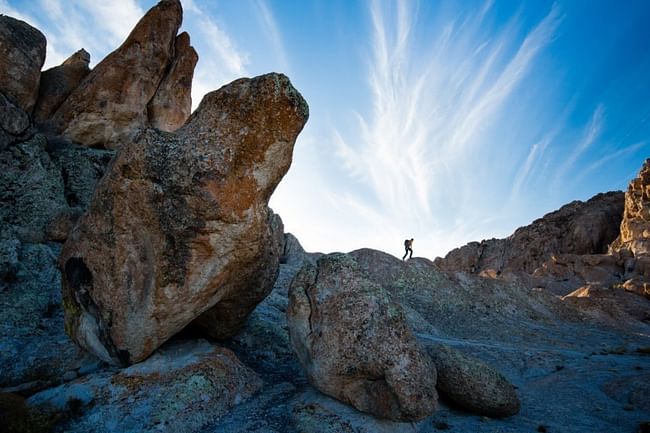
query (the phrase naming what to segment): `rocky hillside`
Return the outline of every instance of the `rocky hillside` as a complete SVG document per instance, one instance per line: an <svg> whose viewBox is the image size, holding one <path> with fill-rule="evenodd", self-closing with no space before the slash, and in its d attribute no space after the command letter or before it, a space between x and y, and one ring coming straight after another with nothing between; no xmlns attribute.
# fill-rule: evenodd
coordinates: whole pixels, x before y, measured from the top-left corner
<svg viewBox="0 0 650 433"><path fill-rule="evenodd" d="M602 254L607 252L610 244L617 238L623 215L624 197L623 192L610 192L596 195L586 202L574 201L534 221L530 225L519 228L510 236L504 239L493 239L473 242L451 251L442 259L435 260L437 264L445 270L492 274L523 272L531 274L554 255L561 254Z"/></svg>
<svg viewBox="0 0 650 433"><path fill-rule="evenodd" d="M308 118L308 105L286 76L274 73L237 80L207 95L191 115L189 93L197 56L186 33L177 34L183 17L179 0L163 0L144 16L122 45L90 71L88 54L82 47L60 66L42 72L46 40L35 27L10 17L0 16L0 320L0 432L364 432L632 432L650 428L650 336L647 257L650 161L626 193L604 193L585 203L573 203L517 231L511 238L462 247L436 263L421 258L406 261L369 249L333 254L306 253L268 206L270 196L290 166L294 142Z"/></svg>
<svg viewBox="0 0 650 433"><path fill-rule="evenodd" d="M614 326L622 318L650 323L650 311L642 298L650 299L648 244L650 221L647 214L650 204L647 190L650 183L650 160L646 160L637 178L633 179L625 193L612 192L598 195L586 202L574 202L535 221L531 225L517 229L510 237L470 243L452 251L444 258L436 258L436 265L449 272L463 272L508 281L516 281L527 288L540 288L565 297L567 301L581 304L595 315L602 317L610 315Z"/></svg>

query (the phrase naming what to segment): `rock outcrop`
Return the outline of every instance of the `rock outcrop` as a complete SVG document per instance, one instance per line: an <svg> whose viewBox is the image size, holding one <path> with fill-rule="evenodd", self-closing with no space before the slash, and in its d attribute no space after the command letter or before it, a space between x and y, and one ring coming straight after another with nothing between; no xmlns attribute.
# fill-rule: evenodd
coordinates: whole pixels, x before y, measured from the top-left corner
<svg viewBox="0 0 650 433"><path fill-rule="evenodd" d="M473 242L449 252L444 259L436 258L436 264L445 270L477 273L500 274L516 272L532 273L555 254L602 254L607 252L609 244L617 237L621 223L624 199L623 192L611 192L596 195L586 202L574 201L524 227L518 228L509 238L485 240L480 242Z"/></svg>
<svg viewBox="0 0 650 433"><path fill-rule="evenodd" d="M24 242L43 242L45 238L45 229L55 214L66 208L67 204L65 200L64 185L58 168L46 150L47 142L43 135L39 134L28 141L14 145L0 153L0 219L2 223L0 238L15 238Z"/></svg>
<svg viewBox="0 0 650 433"><path fill-rule="evenodd" d="M15 141L15 137L19 136L29 128L30 124L30 120L28 115L23 110L19 108L0 92L0 150L4 150L10 142Z"/></svg>
<svg viewBox="0 0 650 433"><path fill-rule="evenodd" d="M101 61L65 100L53 115L51 128L77 143L93 147L117 148L133 139L137 133L147 125L147 105L154 96L170 65L173 61L176 35L182 20L182 8L179 0L162 0L141 19L121 46Z"/></svg>
<svg viewBox="0 0 650 433"><path fill-rule="evenodd" d="M628 189L625 193L625 203L619 236L611 243L607 254L586 254L582 255L568 254L554 256L533 273L535 279L551 285L560 282L567 286L577 290L568 295L584 298L596 293L600 303L606 298L616 299L616 304L631 307L628 312L642 320L650 320L650 314L634 306L639 303L635 301L620 302L620 297L607 288L616 289L640 295L650 299L650 159L645 161L638 176L630 182Z"/></svg>
<svg viewBox="0 0 650 433"><path fill-rule="evenodd" d="M0 240L13 238L23 242L42 242L50 240L64 240L68 233L60 227L50 233L56 218L60 220L64 214L73 219L88 206L94 188L113 155L113 151L89 149L49 140L42 134L36 134L29 140L15 144L0 153Z"/></svg>
<svg viewBox="0 0 650 433"><path fill-rule="evenodd" d="M477 359L468 356L448 346L441 344L427 345L427 351L433 360L438 374L436 387L441 397L447 399L457 406L477 414L493 417L505 417L517 414L520 408L520 403L515 389L504 376Z"/></svg>
<svg viewBox="0 0 650 433"><path fill-rule="evenodd" d="M76 379L60 386L43 391L30 397L27 404L43 413L69 413L65 431L85 432L100 431L139 432L158 432L162 430L178 432L193 432L200 431L228 412L232 407L245 401L263 385L256 373L243 365L231 350L217 347L203 340L173 342L167 345L143 363L115 372L100 373Z"/></svg>
<svg viewBox="0 0 650 433"><path fill-rule="evenodd" d="M38 30L24 22L8 16L0 15L0 93L4 94L11 102L26 113L31 114L37 98L42 66L45 60L46 48L46 40L43 34Z"/></svg>
<svg viewBox="0 0 650 433"><path fill-rule="evenodd" d="M391 302L387 294L381 287L366 278L353 258L344 254L332 254L320 258L315 266L308 263L300 270L290 287L287 318L291 342L311 384L321 391L376 417L406 421L419 420L433 413L437 407L436 378L435 368L415 339L399 306Z"/></svg>
<svg viewBox="0 0 650 433"><path fill-rule="evenodd" d="M612 244L611 251L620 251L625 249L631 252L634 257L650 256L650 159L646 159L637 177L631 181L625 195L625 203L623 217L620 227L620 234Z"/></svg>
<svg viewBox="0 0 650 433"><path fill-rule="evenodd" d="M175 39L175 55L169 71L160 84L153 98L148 105L148 115L151 126L167 132L171 132L181 127L191 114L191 92L193 73L199 56L190 44L190 37L185 31Z"/></svg>
<svg viewBox="0 0 650 433"><path fill-rule="evenodd" d="M224 295L215 306L206 311L193 321L192 325L200 330L204 334L214 339L223 340L234 336L242 327L253 310L271 291L278 274L278 269L282 248L284 228L281 218L270 211L267 221L261 224L262 228L256 238L246 239L241 239L242 244L250 248L250 245L255 245L258 250L255 260L246 265L246 269L241 271L241 277L230 277L230 281L222 288Z"/></svg>
<svg viewBox="0 0 650 433"><path fill-rule="evenodd" d="M122 147L96 190L88 213L80 219L65 245L60 260L63 277L66 324L69 334L80 345L108 362L126 364L141 361L166 340L218 303L216 312L200 324L218 330L223 324L216 321L227 308L229 320L219 332L224 336L232 334L258 302L272 289L282 244L274 243L271 212L267 205L270 195L290 166L294 142L309 116L307 104L284 75L269 74L252 79L241 79L206 95L186 125L173 134L148 128L137 140Z"/></svg>
<svg viewBox="0 0 650 433"><path fill-rule="evenodd" d="M39 124L48 121L54 112L89 73L90 54L82 48L72 55L60 65L49 69L43 72L41 76L38 98L33 115L34 121Z"/></svg>

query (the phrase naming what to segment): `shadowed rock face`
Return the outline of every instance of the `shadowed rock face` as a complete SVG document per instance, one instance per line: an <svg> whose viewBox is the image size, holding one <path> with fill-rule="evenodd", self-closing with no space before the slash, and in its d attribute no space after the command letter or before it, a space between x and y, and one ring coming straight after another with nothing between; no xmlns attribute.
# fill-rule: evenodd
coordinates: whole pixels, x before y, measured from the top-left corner
<svg viewBox="0 0 650 433"><path fill-rule="evenodd" d="M272 241L274 234L272 214L267 204L271 194L290 166L294 142L309 116L307 104L284 75L269 74L252 79L240 79L206 96L185 126L173 134L148 128L133 142L123 146L96 190L88 213L82 217L69 237L60 257L67 331L76 342L106 361L124 364L140 361L197 317L223 300L237 319L227 323L219 334L231 336L250 310L270 291L276 274L281 243ZM200 324L204 327L219 329L223 324L206 319Z"/></svg>
<svg viewBox="0 0 650 433"><path fill-rule="evenodd" d="M148 115L151 126L167 132L171 132L181 127L191 114L191 91L194 68L198 60L198 55L190 43L190 36L185 32L176 37L175 48L175 56L170 69L158 88L154 97L148 104Z"/></svg>
<svg viewBox="0 0 650 433"><path fill-rule="evenodd" d="M117 148L123 143L130 142L140 130L147 125L147 105L155 94L173 59L176 35L182 20L182 8L179 0L163 0L150 10L138 23L123 44L98 64L60 106L54 114L51 127L77 143L95 147Z"/></svg>
<svg viewBox="0 0 650 433"><path fill-rule="evenodd" d="M90 54L82 49L72 55L60 65L44 71L41 75L41 79L38 99L33 115L35 123L42 123L48 120L60 105L90 72L89 64L90 60Z"/></svg>
<svg viewBox="0 0 650 433"><path fill-rule="evenodd" d="M41 71L45 59L46 47L46 40L43 34L35 28L24 22L4 15L0 15L0 92L10 99L14 104L28 114L31 113L37 98Z"/></svg>
<svg viewBox="0 0 650 433"><path fill-rule="evenodd" d="M291 342L311 384L321 391L376 417L405 421L422 419L434 412L437 406L436 371L430 360L421 350L407 323L401 308L392 302L381 286L368 280L352 257L344 254L331 254L319 259L316 265L307 262L294 279L290 288L287 318Z"/></svg>
<svg viewBox="0 0 650 433"><path fill-rule="evenodd" d="M503 417L515 415L519 412L520 404L515 389L505 377L477 359L464 355L451 347L441 344L434 344L427 347L427 351L433 360L438 374L436 387L442 396L458 406L477 414L495 417Z"/></svg>

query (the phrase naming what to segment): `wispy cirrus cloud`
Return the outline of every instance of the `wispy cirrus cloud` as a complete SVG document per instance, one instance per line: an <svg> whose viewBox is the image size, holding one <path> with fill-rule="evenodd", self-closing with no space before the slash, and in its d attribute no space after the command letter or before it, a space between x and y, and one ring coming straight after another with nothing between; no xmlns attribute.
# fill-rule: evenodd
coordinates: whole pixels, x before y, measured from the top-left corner
<svg viewBox="0 0 650 433"><path fill-rule="evenodd" d="M40 9L47 15L47 25L41 29L44 33L48 41L48 49L45 68L58 65L72 53L82 48L90 52L92 63L96 64L111 51L119 46L128 35L130 31L145 12L135 0L118 0L114 2L87 2L79 0L39 0Z"/></svg>
<svg viewBox="0 0 650 433"><path fill-rule="evenodd" d="M237 78L249 75L247 68L250 62L248 54L240 48L225 27L214 13L205 9L204 4L193 0L183 1L184 13L183 27L191 36L192 43L199 54L199 60L195 69L192 90L192 109L196 108L205 94L218 88Z"/></svg>
<svg viewBox="0 0 650 433"><path fill-rule="evenodd" d="M268 39L271 43L278 65L282 72L289 74L290 72L290 66L279 27L272 11L266 0L256 0L255 3L259 20L263 29L266 34Z"/></svg>
<svg viewBox="0 0 650 433"><path fill-rule="evenodd" d="M394 10L380 1L372 1L370 11L373 33L367 81L372 93L372 111L358 114L358 136L334 134L338 157L353 176L366 187L357 200L365 203L378 202L378 207L367 206L357 216L374 225L398 224L407 236L409 231L428 245L430 255L442 253L461 239L470 240L492 216L474 212L474 204L481 199L481 189L494 179L481 179L483 167L482 160L498 142L490 141L499 121L511 110L510 99L534 67L537 57L552 41L563 18L555 4L541 21L522 37L514 31L519 25L516 18L496 33L484 22L493 5L491 1L460 19L450 16L428 48L416 47L416 20L418 4L399 0ZM531 144L515 181L514 192L518 192L533 166L554 137L548 135ZM368 189L374 197L367 197Z"/></svg>
<svg viewBox="0 0 650 433"><path fill-rule="evenodd" d="M603 103L597 105L593 112L589 123L585 128L583 135L579 142L574 146L572 151L567 156L559 171L561 179L576 162L598 139L603 129L605 117L605 109Z"/></svg>

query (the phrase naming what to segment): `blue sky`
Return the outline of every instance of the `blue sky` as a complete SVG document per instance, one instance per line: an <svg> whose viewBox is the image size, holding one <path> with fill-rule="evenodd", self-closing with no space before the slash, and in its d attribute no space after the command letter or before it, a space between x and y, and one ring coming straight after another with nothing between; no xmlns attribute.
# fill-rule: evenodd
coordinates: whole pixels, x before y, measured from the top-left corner
<svg viewBox="0 0 650 433"><path fill-rule="evenodd" d="M414 254L432 258L473 240L507 236L517 228L575 199L585 200L599 192L626 188L650 151L650 1L604 1L570 0L522 2L495 1L282 1L278 0L222 1L184 0L184 30L188 31L199 54L192 100L195 107L203 94L239 77L277 71L286 73L310 104L310 120L296 143L293 165L272 198L271 205L283 218L286 230L295 234L309 251L348 251L363 247L377 248L401 257L403 238L415 238ZM123 0L107 2L72 0L0 0L0 12L23 19L42 30L48 40L46 67L56 66L81 46L91 53L93 65L121 43L139 18L155 0Z"/></svg>

